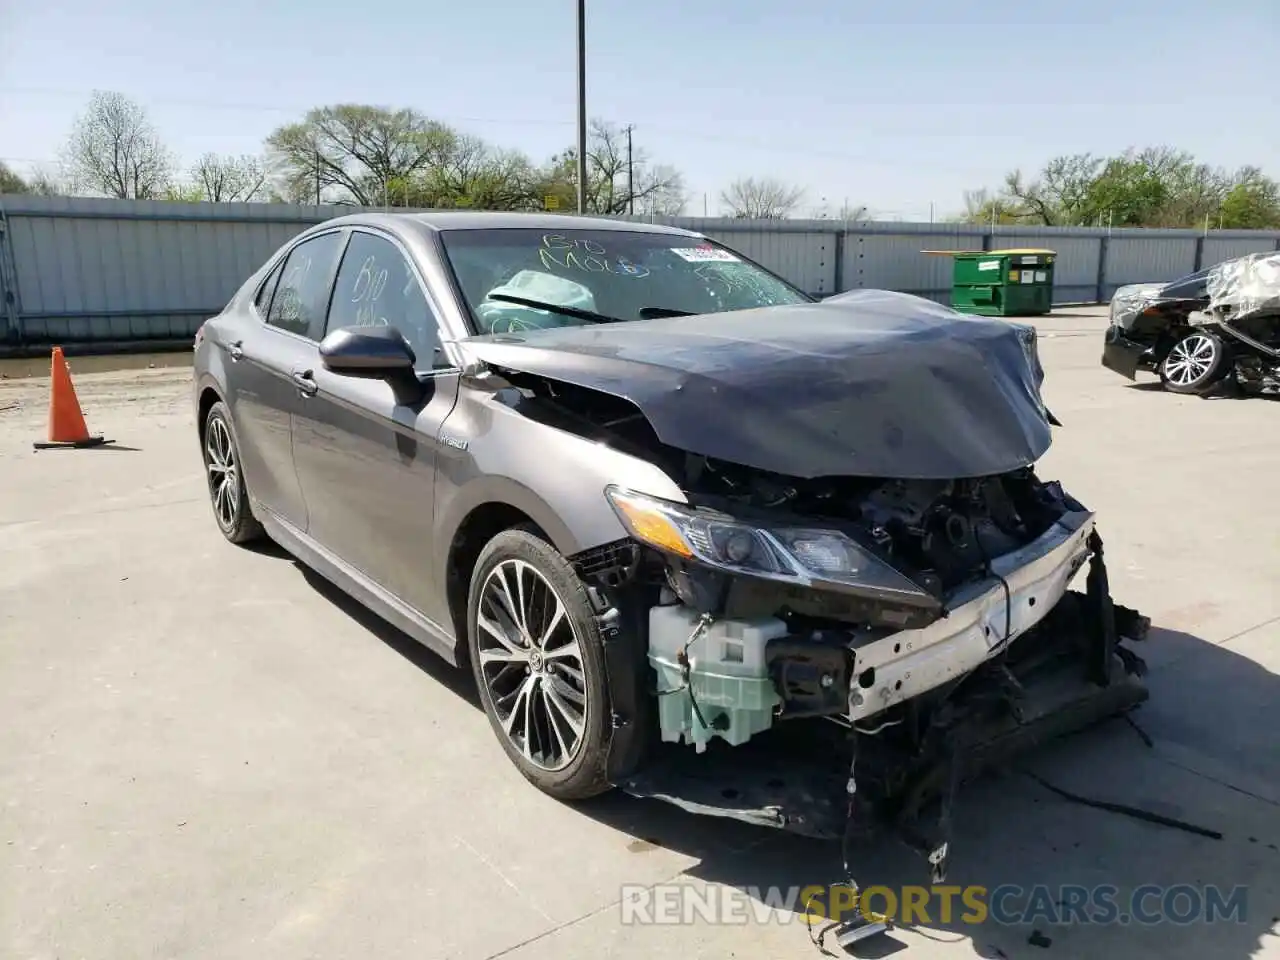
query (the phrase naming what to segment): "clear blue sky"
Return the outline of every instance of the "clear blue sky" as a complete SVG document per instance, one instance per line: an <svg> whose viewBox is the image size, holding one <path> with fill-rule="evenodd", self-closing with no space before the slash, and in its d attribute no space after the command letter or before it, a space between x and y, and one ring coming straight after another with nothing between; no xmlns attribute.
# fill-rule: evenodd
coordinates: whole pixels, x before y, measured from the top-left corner
<svg viewBox="0 0 1280 960"><path fill-rule="evenodd" d="M966 188L997 184L1011 166L1037 168L1052 155L1167 142L1227 168L1253 162L1280 176L1274 51L1280 50L1280 0L1242 0L1218 6L1175 0L983 0L979 2L827 0L588 0L588 113L634 127L636 140L655 159L683 170L691 193L689 214L716 213L718 190L739 175L776 175L807 187L807 207L825 197L836 207L846 198L886 216L917 220L958 210ZM118 90L142 102L168 144L188 163L204 151L257 152L270 129L324 102L362 102L411 107L541 160L573 142L575 109L574 0L219 0L56 0L0 0L0 157L22 161L55 159L77 112L94 88Z"/></svg>

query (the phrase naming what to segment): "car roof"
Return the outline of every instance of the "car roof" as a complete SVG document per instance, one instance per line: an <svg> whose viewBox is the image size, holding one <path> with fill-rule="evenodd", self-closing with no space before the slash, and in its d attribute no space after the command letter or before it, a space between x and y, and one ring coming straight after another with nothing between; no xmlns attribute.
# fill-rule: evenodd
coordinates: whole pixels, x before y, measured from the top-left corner
<svg viewBox="0 0 1280 960"><path fill-rule="evenodd" d="M435 231L497 229L584 230L626 231L698 237L702 234L669 225L586 216L492 211L371 212L353 213L324 222L324 226L353 225L381 226L394 231L414 228Z"/></svg>

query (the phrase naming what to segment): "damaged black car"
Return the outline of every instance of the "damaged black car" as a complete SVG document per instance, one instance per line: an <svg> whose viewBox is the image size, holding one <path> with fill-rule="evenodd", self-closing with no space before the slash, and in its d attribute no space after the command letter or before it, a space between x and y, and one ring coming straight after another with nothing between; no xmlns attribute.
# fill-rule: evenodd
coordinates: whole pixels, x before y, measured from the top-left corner
<svg viewBox="0 0 1280 960"><path fill-rule="evenodd" d="M212 512L224 537L239 544L265 535L446 659L473 671L484 709L506 756L541 791L571 801L619 788L702 812L827 838L913 822L926 804L942 800L942 827L912 834L938 874L946 860L946 806L961 778L1037 741L1125 711L1147 697L1131 642L1144 638L1146 619L1112 601L1095 514L1036 466L1053 439L1034 327L960 314L919 297L871 289L818 301L736 251L699 234L663 226L572 217L458 213L348 216L313 227L281 248L197 334L194 402Z"/></svg>
<svg viewBox="0 0 1280 960"><path fill-rule="evenodd" d="M1174 393L1204 396L1228 386L1253 394L1280 392L1280 253L1263 252L1230 259L1172 282L1132 284L1118 288L1110 303L1110 322L1105 337L1102 362L1105 367L1133 381L1139 369L1156 372L1165 389Z"/></svg>

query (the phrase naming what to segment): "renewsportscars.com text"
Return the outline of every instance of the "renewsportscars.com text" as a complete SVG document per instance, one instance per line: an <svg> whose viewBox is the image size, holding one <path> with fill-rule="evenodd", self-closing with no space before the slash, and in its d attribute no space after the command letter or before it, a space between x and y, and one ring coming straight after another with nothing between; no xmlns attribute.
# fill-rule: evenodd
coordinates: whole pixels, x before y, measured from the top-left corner
<svg viewBox="0 0 1280 960"><path fill-rule="evenodd" d="M1051 924L1126 925L1244 923L1247 915L1247 887L1230 888L1187 884L1163 885L1147 884L1126 891L1114 885L1002 885L994 887L953 885L889 887L871 886L857 890L847 886L745 887L673 883L654 886L624 885L619 906L623 924L733 924L847 920L859 915L892 921L901 925Z"/></svg>

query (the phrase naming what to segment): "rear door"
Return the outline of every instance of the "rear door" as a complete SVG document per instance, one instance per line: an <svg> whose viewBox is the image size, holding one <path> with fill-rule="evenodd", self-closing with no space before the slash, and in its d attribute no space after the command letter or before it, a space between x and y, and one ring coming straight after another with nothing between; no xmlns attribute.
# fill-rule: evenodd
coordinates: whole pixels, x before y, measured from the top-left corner
<svg viewBox="0 0 1280 960"><path fill-rule="evenodd" d="M458 396L458 373L443 356L439 315L409 254L390 234L355 227L338 269L325 332L351 326L392 325L403 333L417 356L416 371L426 387L422 400L410 406L398 403L392 387L383 380L337 375L315 363L308 371L315 389L294 421L294 455L307 507L309 537L417 612L439 623L442 614L432 595L432 528L438 432Z"/></svg>
<svg viewBox="0 0 1280 960"><path fill-rule="evenodd" d="M275 517L302 532L307 527L306 509L293 458L292 420L301 410L302 395L293 373L301 364L311 364L324 321L333 275L346 233L341 229L311 237L293 247L268 278L253 304L259 322L247 325L242 335L229 342L228 384L248 487L254 498Z"/></svg>

